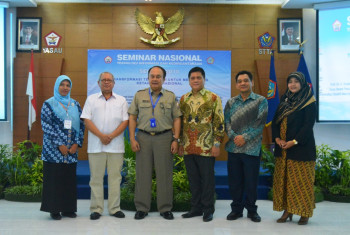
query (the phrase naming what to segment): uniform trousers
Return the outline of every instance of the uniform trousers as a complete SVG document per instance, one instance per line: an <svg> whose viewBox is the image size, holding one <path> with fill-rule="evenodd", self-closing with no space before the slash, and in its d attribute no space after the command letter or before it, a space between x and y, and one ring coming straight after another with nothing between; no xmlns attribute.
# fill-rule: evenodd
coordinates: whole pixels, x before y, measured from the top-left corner
<svg viewBox="0 0 350 235"><path fill-rule="evenodd" d="M122 178L121 175L121 171L123 164L124 157L124 153L109 153L103 152L99 153L88 153L91 176L90 179L91 195L91 199L90 212L96 212L102 215L104 208L104 187L103 182L106 169L107 167L108 181L108 210L111 215L115 213L120 210L120 186Z"/></svg>
<svg viewBox="0 0 350 235"><path fill-rule="evenodd" d="M136 138L140 146L140 151L136 153L136 176L135 193L134 202L137 211L149 212L151 203L151 192L152 182L153 164L156 173L157 195L157 207L159 212L171 211L173 200L173 156L171 152L172 132L170 131L161 134L153 136L139 131Z"/></svg>
<svg viewBox="0 0 350 235"><path fill-rule="evenodd" d="M255 205L257 198L257 190L259 173L260 161L260 156L255 156L249 155L242 153L234 153L228 152L228 160L227 164L228 170L228 174L229 188L232 199L231 208L233 212L241 213L245 207L249 213L257 212L257 206ZM244 191L246 196L244 200L244 198Z"/></svg>
<svg viewBox="0 0 350 235"><path fill-rule="evenodd" d="M191 204L191 212L195 212L214 213L215 209L214 208L215 198L214 200L215 190L215 175L214 173L215 157L209 157L197 155L185 155L184 159L190 187L191 195L192 193Z"/></svg>

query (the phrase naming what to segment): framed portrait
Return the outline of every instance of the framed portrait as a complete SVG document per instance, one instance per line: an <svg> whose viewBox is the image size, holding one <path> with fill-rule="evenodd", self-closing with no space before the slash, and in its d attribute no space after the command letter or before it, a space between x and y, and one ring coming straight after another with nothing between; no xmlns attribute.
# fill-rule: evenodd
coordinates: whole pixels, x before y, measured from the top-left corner
<svg viewBox="0 0 350 235"><path fill-rule="evenodd" d="M41 30L42 32L41 18L39 17L20 17L22 18L17 18L17 26L16 47L16 51L21 52L31 52L32 49L35 52L41 52Z"/></svg>
<svg viewBox="0 0 350 235"><path fill-rule="evenodd" d="M300 18L278 18L278 22L277 26L278 30L278 52L281 53L298 53L299 51L299 44L303 42L302 25L302 19Z"/></svg>

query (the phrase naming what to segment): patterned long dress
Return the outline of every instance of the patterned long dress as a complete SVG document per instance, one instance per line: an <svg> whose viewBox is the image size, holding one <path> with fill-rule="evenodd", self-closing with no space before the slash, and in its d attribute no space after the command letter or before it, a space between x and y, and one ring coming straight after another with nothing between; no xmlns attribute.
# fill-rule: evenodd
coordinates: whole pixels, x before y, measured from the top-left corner
<svg viewBox="0 0 350 235"><path fill-rule="evenodd" d="M305 217L312 217L315 206L314 192L315 168L315 161L298 161L286 159L286 150L282 150L282 156L276 158L275 165L275 169L273 181L273 210L280 211L286 210L287 212ZM281 139L286 141L287 121L287 117L282 120L280 131Z"/></svg>

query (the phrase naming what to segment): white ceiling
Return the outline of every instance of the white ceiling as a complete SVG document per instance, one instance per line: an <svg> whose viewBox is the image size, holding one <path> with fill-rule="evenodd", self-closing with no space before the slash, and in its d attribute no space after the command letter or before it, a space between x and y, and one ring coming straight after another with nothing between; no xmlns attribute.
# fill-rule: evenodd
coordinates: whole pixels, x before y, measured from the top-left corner
<svg viewBox="0 0 350 235"><path fill-rule="evenodd" d="M175 3L198 4L280 4L282 8L287 8L285 9L294 8L300 9L303 8L313 8L314 4L336 2L348 2L350 1L328 0L200 0L202 1L196 0L129 0L125 1L121 0L0 0L0 4L2 2L9 3L9 7L36 7L38 3L48 2L65 3L150 3L148 4L157 3Z"/></svg>

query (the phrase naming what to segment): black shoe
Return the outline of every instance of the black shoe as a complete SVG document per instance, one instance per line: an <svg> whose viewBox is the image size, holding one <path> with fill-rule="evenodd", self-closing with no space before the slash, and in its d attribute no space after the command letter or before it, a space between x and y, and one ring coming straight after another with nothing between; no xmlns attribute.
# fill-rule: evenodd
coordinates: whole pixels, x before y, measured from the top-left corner
<svg viewBox="0 0 350 235"><path fill-rule="evenodd" d="M174 218L173 213L170 211L165 211L167 212L163 212L159 214L165 219L169 220L173 220Z"/></svg>
<svg viewBox="0 0 350 235"><path fill-rule="evenodd" d="M111 216L113 216L119 218L125 218L125 214L121 211L118 211Z"/></svg>
<svg viewBox="0 0 350 235"><path fill-rule="evenodd" d="M241 212L233 212L233 211L227 215L227 220L235 220L244 216L243 215Z"/></svg>
<svg viewBox="0 0 350 235"><path fill-rule="evenodd" d="M257 212L253 212L249 213L248 211L247 217L249 218L254 222L261 222L261 218Z"/></svg>
<svg viewBox="0 0 350 235"><path fill-rule="evenodd" d="M62 218L61 214L59 213L50 213L51 218L55 220L61 220Z"/></svg>
<svg viewBox="0 0 350 235"><path fill-rule="evenodd" d="M134 218L137 220L140 220L145 218L148 214L147 212L139 211L138 210L135 214Z"/></svg>
<svg viewBox="0 0 350 235"><path fill-rule="evenodd" d="M203 217L203 221L206 222L208 222L212 220L213 218L213 213L204 213Z"/></svg>
<svg viewBox="0 0 350 235"><path fill-rule="evenodd" d="M185 218L190 218L198 216L202 216L204 214L201 212L194 212L190 211L184 214L182 214L182 217Z"/></svg>
<svg viewBox="0 0 350 235"><path fill-rule="evenodd" d="M101 216L102 215L96 212L94 212L90 214L90 220L98 220Z"/></svg>
<svg viewBox="0 0 350 235"><path fill-rule="evenodd" d="M72 218L76 218L77 216L78 215L74 212L62 212L62 214L61 212L62 216Z"/></svg>

